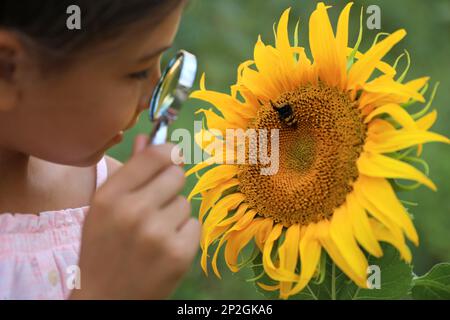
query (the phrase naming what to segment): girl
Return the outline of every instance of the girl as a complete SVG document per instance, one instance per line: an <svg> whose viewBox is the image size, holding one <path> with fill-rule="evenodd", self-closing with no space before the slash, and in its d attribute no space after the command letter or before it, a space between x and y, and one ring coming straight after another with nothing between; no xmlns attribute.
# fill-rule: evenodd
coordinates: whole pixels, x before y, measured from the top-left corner
<svg viewBox="0 0 450 320"><path fill-rule="evenodd" d="M132 158L124 165L104 155L108 148L121 141L123 131L133 126L140 112L144 110L160 74L159 63L162 52L172 45L185 0L50 0L32 1L0 0L0 299L127 298L147 299L168 297L190 265L197 250L200 230L197 220L190 218L190 206L184 198L177 195L184 185L184 171L171 161L172 145L146 147L148 142L145 136L136 137ZM66 24L68 7L74 3L81 9L81 29L69 30Z"/></svg>

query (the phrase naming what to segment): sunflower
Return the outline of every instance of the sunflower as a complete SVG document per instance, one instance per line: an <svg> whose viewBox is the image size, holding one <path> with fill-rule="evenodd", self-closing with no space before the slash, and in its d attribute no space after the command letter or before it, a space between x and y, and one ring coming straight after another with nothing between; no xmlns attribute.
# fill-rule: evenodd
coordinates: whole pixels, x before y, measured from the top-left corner
<svg viewBox="0 0 450 320"><path fill-rule="evenodd" d="M386 242L397 248L403 261L410 262L412 257L406 239L418 246L418 236L409 214L396 194L397 187L403 185L397 179L410 180L436 190L432 181L411 163L420 156L423 142L450 142L447 137L428 131L438 117L436 111L428 112L432 98L420 113L410 114L408 106L414 103L425 103L424 94L430 78L424 77L405 82L406 71L397 76L397 60L393 66L381 60L407 33L402 29L375 39L373 45L364 54L358 50L362 30L361 25L357 45L348 46L348 27L351 2L340 13L335 33L328 17L328 7L319 2L309 20L309 42L312 59L308 58L304 48L290 42L288 32L289 9L284 11L275 30L276 46L266 45L259 37L254 48L254 59L242 63L238 69L236 82L226 94L206 89L204 73L200 82L200 88L190 96L211 103L216 109L199 109L207 123L195 137L201 148L210 153L210 158L192 167L185 175L196 174L199 178L188 198L200 194L199 218L202 223L201 266L208 273L208 249L213 244L217 244L211 263L215 274L220 278L216 260L223 247L226 264L232 272L237 272L243 265L238 258L244 247L252 244L261 256L264 272L276 284L258 283L264 290L279 290L280 298L286 298L303 290L317 273L321 255L327 253L334 263L359 287L366 288L368 262L366 253L380 258L384 253L379 242ZM227 146L219 152L213 146L222 141L227 129L279 129L279 170L273 175L260 174L261 163L224 163L223 159L235 146ZM276 107L287 106L295 124L288 125ZM417 152L417 157L410 156L412 151Z"/></svg>

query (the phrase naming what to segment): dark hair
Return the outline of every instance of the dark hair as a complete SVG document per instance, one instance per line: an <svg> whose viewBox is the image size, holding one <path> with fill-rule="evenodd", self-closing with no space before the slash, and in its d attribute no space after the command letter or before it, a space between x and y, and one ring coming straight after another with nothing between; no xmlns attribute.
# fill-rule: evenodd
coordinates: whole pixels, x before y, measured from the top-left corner
<svg viewBox="0 0 450 320"><path fill-rule="evenodd" d="M60 56L66 56L70 52L94 41L103 41L121 32L123 28L143 20L150 25L156 24L174 7L182 0L0 0L0 29L5 28L16 32L31 40L40 47L46 49L50 52L56 53ZM68 17L67 8L72 5L77 5L81 10L81 30L68 30L66 23Z"/></svg>

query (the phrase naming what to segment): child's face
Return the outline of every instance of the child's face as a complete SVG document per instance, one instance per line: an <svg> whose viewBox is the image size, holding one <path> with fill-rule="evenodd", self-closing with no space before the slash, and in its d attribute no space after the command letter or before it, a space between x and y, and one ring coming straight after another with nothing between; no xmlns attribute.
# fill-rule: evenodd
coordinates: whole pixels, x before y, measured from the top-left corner
<svg viewBox="0 0 450 320"><path fill-rule="evenodd" d="M133 126L140 112L146 109L149 98L160 76L160 59L162 52L170 46L176 34L183 5L174 10L158 25L137 30L124 37L119 45L95 45L90 49L86 49L67 70L49 74L39 69L31 61L18 69L15 78L13 98L9 97L11 108L7 111L0 112L0 119L2 142L12 149L50 161L69 165L88 166L97 162L108 148L119 141L118 133Z"/></svg>

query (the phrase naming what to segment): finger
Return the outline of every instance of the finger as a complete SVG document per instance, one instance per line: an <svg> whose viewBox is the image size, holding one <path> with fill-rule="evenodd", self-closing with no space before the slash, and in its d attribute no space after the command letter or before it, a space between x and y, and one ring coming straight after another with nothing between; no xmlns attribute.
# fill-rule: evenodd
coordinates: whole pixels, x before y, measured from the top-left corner
<svg viewBox="0 0 450 320"><path fill-rule="evenodd" d="M182 168L184 167L185 163L184 155L183 150L184 149L180 149L179 148L180 152L178 155L179 161L180 159L179 163L177 163L178 166Z"/></svg>
<svg viewBox="0 0 450 320"><path fill-rule="evenodd" d="M191 212L191 208L190 204L185 197L181 196L176 196L168 205L158 211L159 219L165 219L174 231L179 231L182 226L189 220Z"/></svg>
<svg viewBox="0 0 450 320"><path fill-rule="evenodd" d="M132 156L140 152L147 146L148 142L149 139L147 135L141 134L140 134L136 136L133 147Z"/></svg>
<svg viewBox="0 0 450 320"><path fill-rule="evenodd" d="M140 226L143 230L154 230L156 225L159 233L175 235L179 231L190 218L191 206L183 196L176 196L167 206L159 210L141 210L141 214L142 216Z"/></svg>
<svg viewBox="0 0 450 320"><path fill-rule="evenodd" d="M195 218L190 218L181 226L178 232L175 237L174 241L176 241L175 245L182 246L185 251L187 255L193 258L196 254L199 248L201 228L199 221Z"/></svg>
<svg viewBox="0 0 450 320"><path fill-rule="evenodd" d="M182 190L186 180L183 169L178 166L173 165L168 167L156 175L152 181L138 189L134 190L132 194L130 195L132 199L134 198L136 202L144 204L145 203L151 204L151 208L161 208L166 205L168 201L172 199Z"/></svg>
<svg viewBox="0 0 450 320"><path fill-rule="evenodd" d="M103 187L103 192L110 194L112 196L131 192L146 184L156 176L161 171L173 164L172 157L172 150L175 146L172 144L163 144L146 147L140 152L136 154L110 177Z"/></svg>

